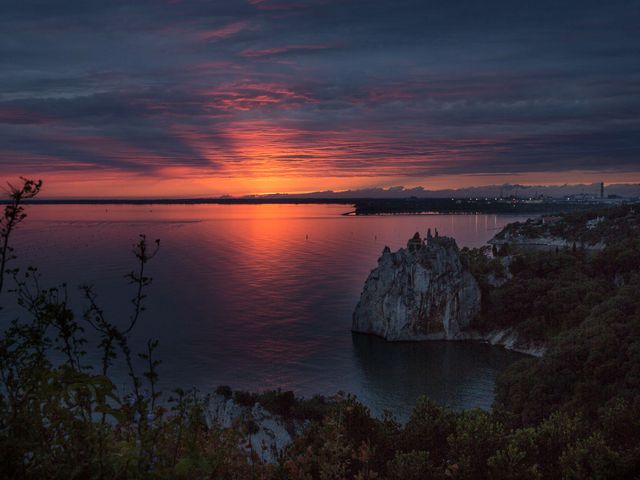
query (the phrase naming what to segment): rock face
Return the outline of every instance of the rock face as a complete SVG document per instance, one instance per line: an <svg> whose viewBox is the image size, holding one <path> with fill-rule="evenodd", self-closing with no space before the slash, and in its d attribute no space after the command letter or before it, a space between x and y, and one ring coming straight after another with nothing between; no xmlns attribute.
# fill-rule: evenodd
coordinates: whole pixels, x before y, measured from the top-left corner
<svg viewBox="0 0 640 480"><path fill-rule="evenodd" d="M457 245L452 238L432 236L429 231L425 243L417 233L408 243L408 247L393 253L386 246L378 262L378 267L371 272L366 282L359 302L354 312L352 330L356 332L375 334L391 341L438 339L463 339L464 331L480 311L481 293L477 282L468 269L462 265Z"/></svg>
<svg viewBox="0 0 640 480"><path fill-rule="evenodd" d="M280 416L267 411L261 404L256 403L251 407L240 405L233 400L222 395L217 394L212 397L210 416L221 428L230 428L235 426L247 431L248 443L244 446L254 452L264 461L270 463L275 461L280 453L292 442L296 435L302 433L305 425L298 421L286 421Z"/></svg>

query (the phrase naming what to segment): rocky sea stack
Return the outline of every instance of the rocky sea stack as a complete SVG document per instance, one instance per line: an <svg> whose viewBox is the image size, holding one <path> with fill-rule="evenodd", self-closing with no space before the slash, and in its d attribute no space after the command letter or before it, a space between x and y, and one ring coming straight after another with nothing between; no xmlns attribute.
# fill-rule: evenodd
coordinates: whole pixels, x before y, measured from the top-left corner
<svg viewBox="0 0 640 480"><path fill-rule="evenodd" d="M439 339L460 339L481 309L481 293L477 281L461 261L459 250L454 239L429 233L424 241L417 232L408 243L406 248L392 253L387 246L378 261L378 266L371 273L366 282L359 302L354 312L352 331L374 334L391 341Z"/></svg>

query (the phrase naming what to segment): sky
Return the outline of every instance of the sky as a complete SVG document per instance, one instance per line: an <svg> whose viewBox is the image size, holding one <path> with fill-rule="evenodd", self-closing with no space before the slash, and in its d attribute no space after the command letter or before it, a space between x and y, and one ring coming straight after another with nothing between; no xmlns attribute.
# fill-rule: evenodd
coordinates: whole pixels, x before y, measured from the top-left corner
<svg viewBox="0 0 640 480"><path fill-rule="evenodd" d="M508 183L541 184L640 182L640 1L578 1L278 0L2 0L0 7L0 181L13 181L19 175L44 179L46 197L183 197L380 188L399 185L437 189Z"/></svg>

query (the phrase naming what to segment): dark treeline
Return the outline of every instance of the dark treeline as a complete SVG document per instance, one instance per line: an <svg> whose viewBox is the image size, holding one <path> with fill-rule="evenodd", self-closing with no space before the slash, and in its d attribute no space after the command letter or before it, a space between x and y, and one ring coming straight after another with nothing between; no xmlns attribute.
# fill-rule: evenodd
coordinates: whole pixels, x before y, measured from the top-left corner
<svg viewBox="0 0 640 480"><path fill-rule="evenodd" d="M512 202L481 198L477 199L427 198L408 198L404 199L364 199L355 201L356 215L395 214L430 213L485 213L508 214L532 214L555 213L594 209L595 203L560 201L548 201L540 203L530 203L519 201Z"/></svg>

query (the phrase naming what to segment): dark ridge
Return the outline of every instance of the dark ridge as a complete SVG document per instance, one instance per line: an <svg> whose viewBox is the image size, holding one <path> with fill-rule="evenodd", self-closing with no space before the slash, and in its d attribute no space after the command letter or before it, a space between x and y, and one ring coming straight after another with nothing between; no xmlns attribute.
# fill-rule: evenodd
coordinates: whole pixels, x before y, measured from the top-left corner
<svg viewBox="0 0 640 480"><path fill-rule="evenodd" d="M540 214L544 213L578 211L591 209L595 206L604 206L605 202L598 202L551 200L540 203L528 202L524 200L516 200L510 201L498 199L444 199L422 198L410 198L406 199L363 199L355 202L356 215L401 214L450 213L485 213L508 214Z"/></svg>

